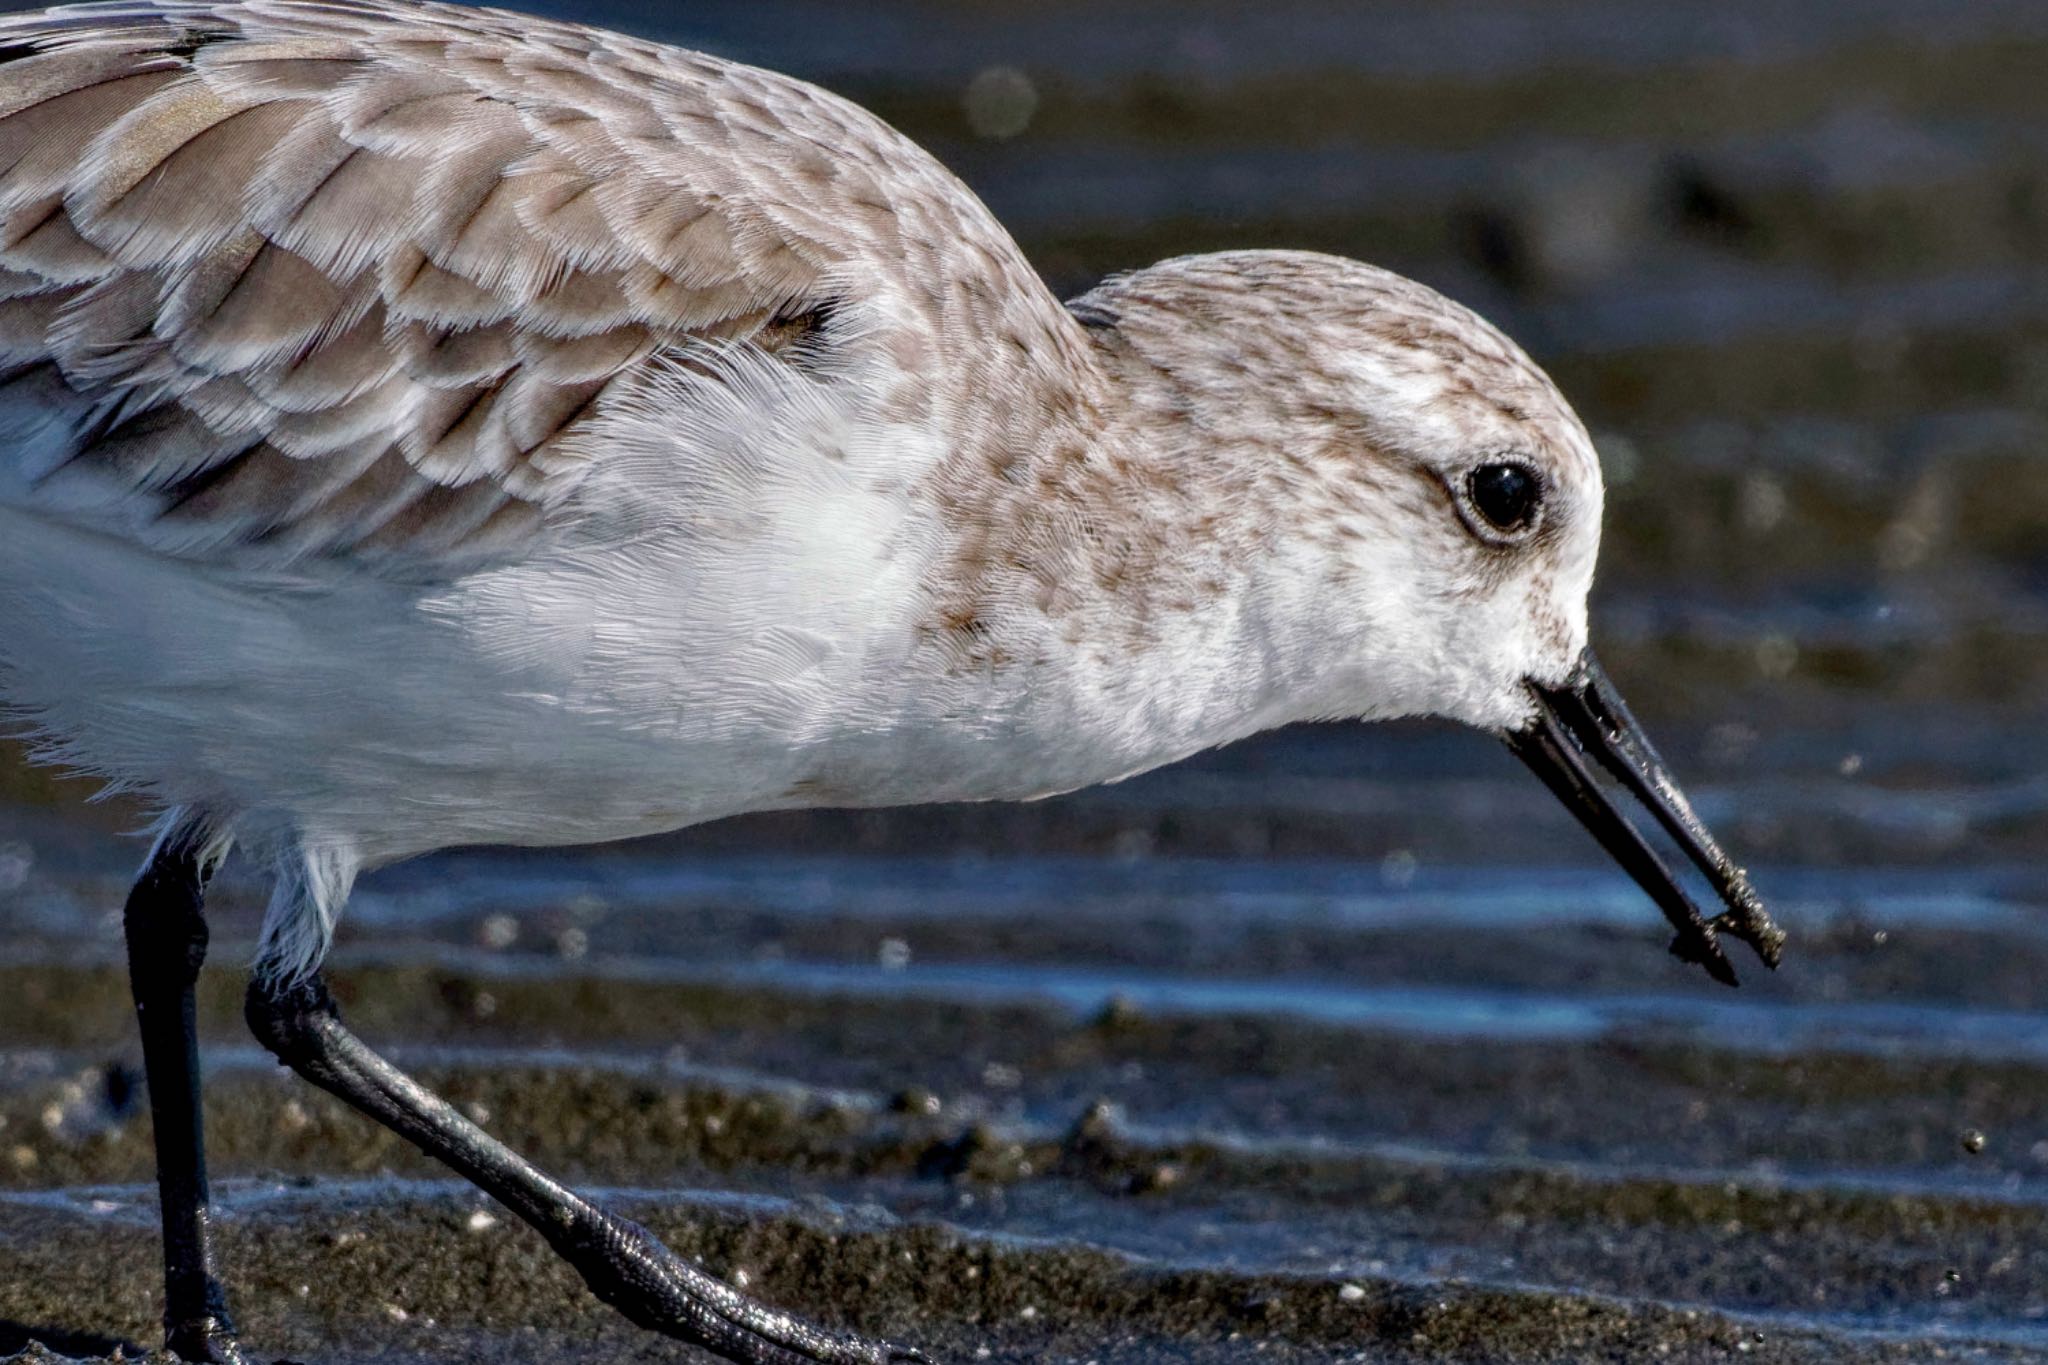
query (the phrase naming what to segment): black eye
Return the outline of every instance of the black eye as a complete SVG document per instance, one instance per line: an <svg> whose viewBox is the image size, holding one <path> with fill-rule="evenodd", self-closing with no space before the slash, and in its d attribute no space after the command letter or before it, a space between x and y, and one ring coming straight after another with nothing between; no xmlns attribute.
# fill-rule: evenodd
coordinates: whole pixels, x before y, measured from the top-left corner
<svg viewBox="0 0 2048 1365"><path fill-rule="evenodd" d="M1505 533L1520 531L1534 522L1541 498L1541 483L1538 475L1527 465L1511 462L1501 462L1480 466L1467 476L1467 492L1471 505L1494 530Z"/></svg>

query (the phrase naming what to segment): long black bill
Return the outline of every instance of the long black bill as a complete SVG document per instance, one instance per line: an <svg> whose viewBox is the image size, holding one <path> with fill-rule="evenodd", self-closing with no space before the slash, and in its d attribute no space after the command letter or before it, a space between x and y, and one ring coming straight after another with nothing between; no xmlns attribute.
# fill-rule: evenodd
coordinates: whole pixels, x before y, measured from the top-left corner
<svg viewBox="0 0 2048 1365"><path fill-rule="evenodd" d="M1786 934L1771 919L1743 870L1734 864L1707 830L1589 649L1574 674L1560 687L1530 684L1538 715L1526 728L1508 734L1507 742L1660 907L1677 932L1671 951L1683 960L1699 963L1717 980L1732 986L1738 981L1719 940L1725 934L1748 944L1768 967L1777 966ZM1703 917L1669 867L1594 780L1587 759L1608 770L1646 806L1709 881L1726 908L1710 920Z"/></svg>

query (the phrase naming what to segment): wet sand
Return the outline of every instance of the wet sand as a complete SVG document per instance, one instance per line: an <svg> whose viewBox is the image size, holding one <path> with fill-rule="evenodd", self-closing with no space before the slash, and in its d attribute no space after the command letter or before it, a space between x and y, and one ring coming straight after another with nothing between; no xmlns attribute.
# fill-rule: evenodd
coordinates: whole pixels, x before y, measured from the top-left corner
<svg viewBox="0 0 2048 1365"><path fill-rule="evenodd" d="M687 931L689 916L617 897L605 909L548 895L531 911L456 912L343 946L333 977L349 1018L497 1134L770 1297L961 1360L1116 1361L2037 1360L2048 1229L2036 1154L2012 1149L2016 1135L2048 1132L2048 1057L1872 1033L1844 1014L1832 1044L1771 1027L1796 1007L1825 1014L1811 977L1698 1026L1648 992L1609 1024L1548 1016L1537 993L1496 1019L1445 1008L1358 1022L1302 1010L1210 1008L1201 998L1063 1000L997 971L966 988L939 961L806 972L724 943L722 969L616 947ZM690 1358L614 1319L516 1222L326 1096L301 1085L238 1035L236 972L208 970L202 995L211 1133L229 1278L258 1358L333 1361ZM133 1067L122 971L82 928L1 969L0 1347L33 1335L74 1352L149 1341L157 1291L147 1123ZM1159 927L1136 918L1122 941L1095 924L1095 956L1138 961L1116 977L1141 983L1157 972ZM1266 922L1247 973L1316 949L1313 927ZM1000 920L1011 964L1060 955L1061 926ZM1598 945L1640 976L1664 972L1648 928ZM1805 945L1808 971L1855 974L1866 949ZM866 945L908 935L943 958L911 918L868 917ZM491 856L471 854L439 872L488 887ZM560 923L587 925L565 957ZM248 926L231 884L224 920ZM1439 985L1484 980L1450 965Z"/></svg>
<svg viewBox="0 0 2048 1365"><path fill-rule="evenodd" d="M1954 1338L1941 1345L1856 1337L1742 1317L1604 1298L1361 1276L1336 1284L1312 1274L1256 1274L1160 1265L1107 1252L899 1225L881 1208L760 1200L688 1201L619 1193L611 1201L661 1234L672 1247L717 1263L762 1266L752 1285L781 1301L838 1304L835 1320L916 1340L944 1359L1016 1362L1425 1361L1744 1360L1818 1362L2039 1359L2037 1351ZM242 1326L255 1338L296 1358L336 1362L700 1359L601 1312L534 1238L479 1218L473 1197L444 1187L388 1181L240 1191L227 1202L233 1234L227 1268L243 1287ZM146 1334L154 1261L136 1250L147 1215L42 1205L5 1207L0 1232L10 1243L32 1238L43 1254L7 1261L8 1272L35 1274L40 1288L13 1311L67 1316L81 1300L110 1306L115 1327ZM108 1339L64 1333L55 1339L67 1351L107 1351Z"/></svg>
<svg viewBox="0 0 2048 1365"><path fill-rule="evenodd" d="M1383 1088L1417 1134L1493 1116L1550 1110L1552 1151L1586 1140L1654 1145L1690 1072L1733 1060L1605 1042L1592 1049L1473 1049L1350 1037L1274 1024L917 1011L848 1002L695 999L680 1037L745 1038L767 1010L830 1009L878 1075L931 1077L932 1089L827 1091L771 1076L630 1055L607 1059L565 1037L543 1052L410 1045L400 1055L502 1136L577 1179L608 1182L605 1198L706 1264L744 1271L761 1293L964 1360L1443 1360L1730 1359L1825 1361L2039 1359L2039 1341L2000 1344L1983 1317L2026 1312L2040 1283L2044 1211L1989 1179L1809 1178L1704 1164L1474 1155L1361 1137L1301 1143L1131 1125L1115 1106L1082 1103L1065 1129L1030 1117L1087 1090L1184 1095L1249 1084L1260 1056L1286 1078L1259 1086L1261 1106L1313 1107L1312 1086L1369 1111ZM594 1302L531 1233L350 1115L244 1051L223 1058L208 1099L219 1170L290 1172L223 1182L222 1233L243 1327L262 1354L323 1361L688 1358L637 1333ZM117 1072L66 1068L41 1084L13 1085L6 1108L17 1192L0 1197L0 1330L87 1351L149 1340L157 1291L146 1135ZM1873 1078L1837 1089L1808 1074L1697 1123L1749 1133L1756 1121L1839 1131ZM437 996L455 1033L462 976L345 972L356 1006L408 1009ZM1030 1097L1022 1118L999 1093L946 1075L998 1042ZM1882 1090L1943 1089L1944 1077L1891 1066ZM1921 1320L1891 1341L1864 1325L1903 1311ZM2002 1092L2042 1094L2039 1075L1983 1077ZM1959 1311L1931 1342L1924 1314L1946 1301ZM516 991L500 1007L532 1019Z"/></svg>

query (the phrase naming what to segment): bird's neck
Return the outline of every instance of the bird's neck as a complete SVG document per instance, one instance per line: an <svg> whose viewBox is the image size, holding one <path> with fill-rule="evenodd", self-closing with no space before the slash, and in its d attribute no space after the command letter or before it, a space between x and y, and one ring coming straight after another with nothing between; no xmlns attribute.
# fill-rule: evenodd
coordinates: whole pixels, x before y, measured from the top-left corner
<svg viewBox="0 0 2048 1365"><path fill-rule="evenodd" d="M960 448L944 471L940 499L951 540L933 581L940 585L926 637L954 673L977 680L1043 725L1055 721L1102 750L1104 764L1136 769L1297 719L1361 713L1356 662L1369 643L1345 637L1358 616L1330 609L1355 556L1333 540L1339 525L1318 502L1321 480L1280 454L1216 438L1162 378L1104 364L1051 400L1016 404L1007 415L1008 430Z"/></svg>

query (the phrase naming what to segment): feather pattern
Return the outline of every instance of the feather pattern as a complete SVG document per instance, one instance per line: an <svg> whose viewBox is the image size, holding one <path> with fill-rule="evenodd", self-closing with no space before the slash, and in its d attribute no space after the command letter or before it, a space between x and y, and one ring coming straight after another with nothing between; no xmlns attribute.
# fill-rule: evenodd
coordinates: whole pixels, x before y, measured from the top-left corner
<svg viewBox="0 0 2048 1365"><path fill-rule="evenodd" d="M708 343L788 349L794 316L863 317L838 343L882 348L937 372L1000 300L1010 327L1054 355L1083 343L998 225L930 158L865 112L788 78L612 34L515 15L385 0L119 0L0 19L0 42L20 51L0 87L0 402L37 405L4 421L43 433L0 459L0 498L185 558L302 566L310 560L425 579L460 573L555 523L591 462L558 450L655 358ZM948 292L920 281L986 275Z"/></svg>

